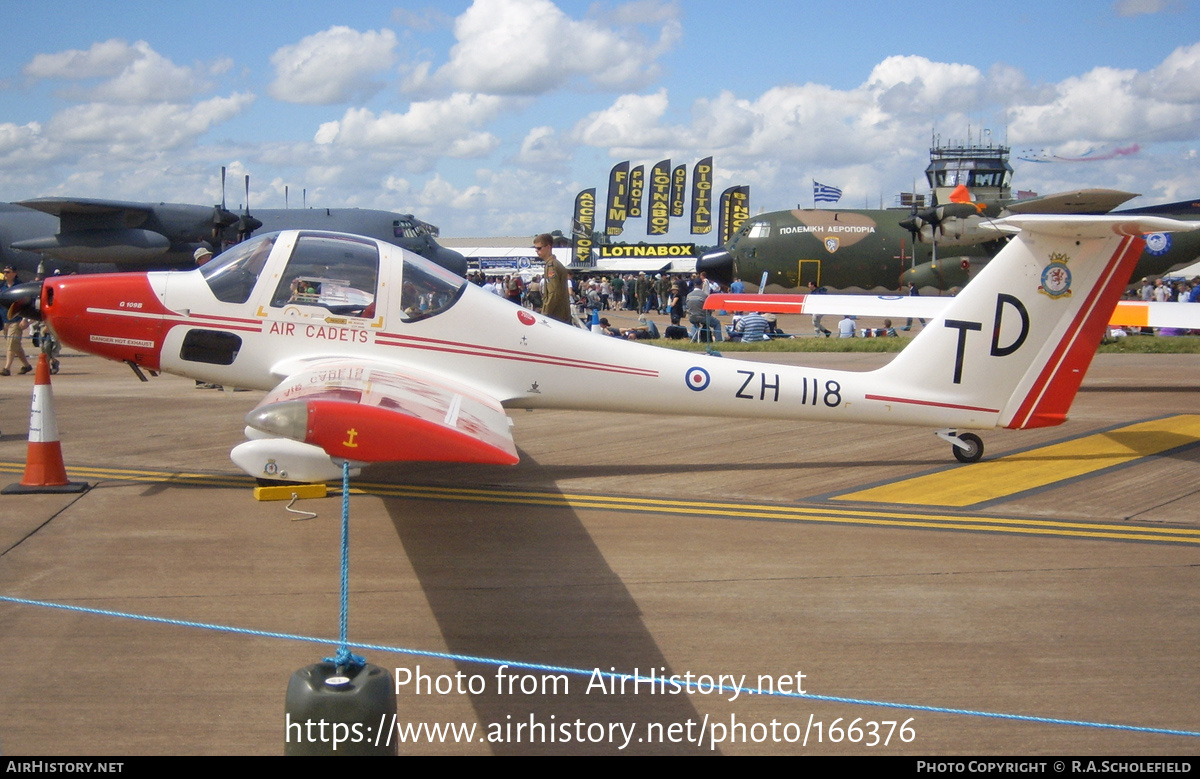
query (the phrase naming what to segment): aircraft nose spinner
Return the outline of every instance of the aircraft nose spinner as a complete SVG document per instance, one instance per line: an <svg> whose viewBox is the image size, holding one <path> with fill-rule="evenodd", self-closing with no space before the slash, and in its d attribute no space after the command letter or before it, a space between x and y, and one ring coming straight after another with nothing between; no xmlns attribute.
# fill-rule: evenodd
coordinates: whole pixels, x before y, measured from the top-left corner
<svg viewBox="0 0 1200 779"><path fill-rule="evenodd" d="M175 315L163 306L145 273L123 273L47 279L43 285L41 303L42 315L51 325L62 343L80 350L159 371L161 349L166 328L164 317Z"/></svg>

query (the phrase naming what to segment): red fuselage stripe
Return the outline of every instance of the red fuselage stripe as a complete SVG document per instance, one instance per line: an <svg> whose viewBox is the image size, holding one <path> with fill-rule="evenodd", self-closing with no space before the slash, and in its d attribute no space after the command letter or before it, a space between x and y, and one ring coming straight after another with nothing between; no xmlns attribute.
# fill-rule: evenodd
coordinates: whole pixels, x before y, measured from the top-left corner
<svg viewBox="0 0 1200 779"><path fill-rule="evenodd" d="M642 376L653 378L658 377L659 372L654 370L628 367L602 363L596 363L570 358L531 354L509 349L476 347L471 345L441 340L396 335L389 333L379 333L376 338L376 344L390 346L434 351L516 361L560 366L565 367Z"/></svg>
<svg viewBox="0 0 1200 779"><path fill-rule="evenodd" d="M990 413L998 413L999 409L995 409L956 404L896 397L867 394L864 399L885 402L892 402L924 406Z"/></svg>

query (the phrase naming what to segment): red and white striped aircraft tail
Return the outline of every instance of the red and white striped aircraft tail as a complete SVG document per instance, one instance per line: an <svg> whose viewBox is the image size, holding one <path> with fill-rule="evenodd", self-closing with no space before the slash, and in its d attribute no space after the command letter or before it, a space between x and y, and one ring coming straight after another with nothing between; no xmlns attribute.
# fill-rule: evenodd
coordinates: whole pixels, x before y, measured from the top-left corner
<svg viewBox="0 0 1200 779"><path fill-rule="evenodd" d="M1011 241L912 343L889 364L875 373L895 402L979 411L981 421L991 416L992 425L1017 429L1057 425L1063 423L1105 328L1141 254L1144 233L1196 230L1200 225L1156 217L1020 215L996 222L998 229L1017 232Z"/></svg>

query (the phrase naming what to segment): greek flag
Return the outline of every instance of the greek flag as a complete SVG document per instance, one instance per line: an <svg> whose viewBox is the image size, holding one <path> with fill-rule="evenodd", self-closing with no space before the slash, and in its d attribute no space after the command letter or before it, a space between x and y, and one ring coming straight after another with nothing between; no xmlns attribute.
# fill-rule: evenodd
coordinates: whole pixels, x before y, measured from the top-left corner
<svg viewBox="0 0 1200 779"><path fill-rule="evenodd" d="M831 186L818 183L814 179L813 184L813 192L814 202L837 202L840 198L842 194L842 190L836 187Z"/></svg>

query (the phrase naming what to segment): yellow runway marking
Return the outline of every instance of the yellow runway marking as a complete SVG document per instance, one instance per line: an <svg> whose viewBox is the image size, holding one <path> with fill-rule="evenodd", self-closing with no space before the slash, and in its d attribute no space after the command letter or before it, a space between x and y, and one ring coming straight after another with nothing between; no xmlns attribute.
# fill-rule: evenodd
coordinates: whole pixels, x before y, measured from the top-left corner
<svg viewBox="0 0 1200 779"><path fill-rule="evenodd" d="M837 496L833 500L952 507L965 507L1013 495L1130 462L1189 444L1200 440L1200 415L1181 415L1168 418L1140 423L1073 440L974 464Z"/></svg>
<svg viewBox="0 0 1200 779"><path fill-rule="evenodd" d="M355 482L352 493L394 498L550 507L581 511L594 510L664 514L705 519L718 518L801 523L864 525L880 527L952 530L1034 536L1200 545L1200 529L1152 527L1113 522L1077 522L908 510L846 508L824 505L802 506L647 498L534 490L438 487ZM246 476L73 466L68 471L73 479L120 480L164 483L181 486L198 486L248 489L247 494L255 482ZM15 462L0 462L0 473L22 473L23 464ZM340 494L340 489L331 486L330 494Z"/></svg>

